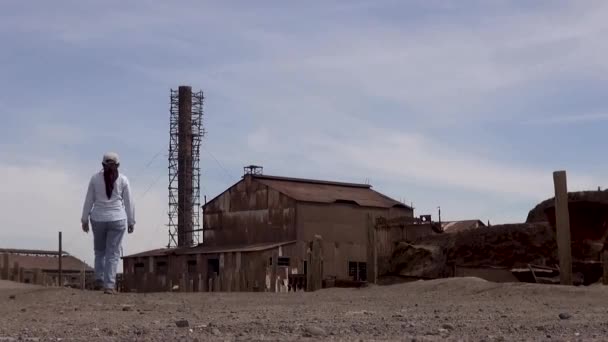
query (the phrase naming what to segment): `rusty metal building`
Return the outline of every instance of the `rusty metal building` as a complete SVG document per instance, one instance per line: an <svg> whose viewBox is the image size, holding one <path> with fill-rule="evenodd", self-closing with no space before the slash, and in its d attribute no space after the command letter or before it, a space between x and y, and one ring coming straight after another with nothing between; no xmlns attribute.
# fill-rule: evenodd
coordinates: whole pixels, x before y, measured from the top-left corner
<svg viewBox="0 0 608 342"><path fill-rule="evenodd" d="M413 209L376 191L369 185L269 176L249 172L238 182L203 206L203 243L195 247L182 247L149 251L124 257L124 291L164 291L174 289L186 291L285 291L303 288L306 277L311 243L318 235L322 238L322 278L326 281L353 280L358 281L366 279L367 245L367 232L369 221L381 216L387 218L413 216Z"/></svg>

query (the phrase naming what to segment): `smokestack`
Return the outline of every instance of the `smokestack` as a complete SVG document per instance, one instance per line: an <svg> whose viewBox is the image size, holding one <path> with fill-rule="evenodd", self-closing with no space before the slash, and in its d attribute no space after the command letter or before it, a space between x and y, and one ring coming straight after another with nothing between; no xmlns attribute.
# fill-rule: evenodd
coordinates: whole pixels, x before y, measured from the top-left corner
<svg viewBox="0 0 608 342"><path fill-rule="evenodd" d="M178 237L177 246L190 246L193 242L193 159L192 142L193 138L192 123L192 90L190 86L179 86L178 93L178 198L178 223L177 232Z"/></svg>

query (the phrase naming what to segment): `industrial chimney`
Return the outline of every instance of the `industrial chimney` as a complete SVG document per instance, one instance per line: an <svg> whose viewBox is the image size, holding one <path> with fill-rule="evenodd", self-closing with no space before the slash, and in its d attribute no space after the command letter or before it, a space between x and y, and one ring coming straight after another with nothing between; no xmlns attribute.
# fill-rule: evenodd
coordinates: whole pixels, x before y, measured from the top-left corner
<svg viewBox="0 0 608 342"><path fill-rule="evenodd" d="M199 165L200 153L200 144L204 131L202 127L202 109L204 97L202 92L193 93L191 86L179 86L177 91L171 90L170 144L169 149L169 230L170 236L169 247L180 247L191 246L200 242L200 169Z"/></svg>

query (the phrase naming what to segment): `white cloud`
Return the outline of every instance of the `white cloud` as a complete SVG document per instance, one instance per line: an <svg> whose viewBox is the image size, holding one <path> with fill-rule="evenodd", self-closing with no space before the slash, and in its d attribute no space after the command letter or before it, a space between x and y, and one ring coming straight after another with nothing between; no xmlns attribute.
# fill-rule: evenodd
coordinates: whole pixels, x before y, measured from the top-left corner
<svg viewBox="0 0 608 342"><path fill-rule="evenodd" d="M608 121L608 113L594 113L590 114L577 114L562 116L550 116L545 118L539 119L529 120L522 122L525 124L538 125L567 124L590 123Z"/></svg>
<svg viewBox="0 0 608 342"><path fill-rule="evenodd" d="M1 191L0 204L3 213L1 221L3 241L9 241L20 245L1 246L5 248L28 248L57 249L57 232L62 230L65 250L85 260L92 266L93 254L92 234L86 235L80 230L80 215L90 173L84 172L82 167L73 164L59 163L48 161L40 161L36 164L18 165L0 163L0 178L4 180ZM162 226L166 219L166 195L161 192L161 187L157 187L154 191L150 191L144 198L136 198L138 222L135 234L126 236L123 247L126 254L148 249L161 247L168 241L166 229Z"/></svg>

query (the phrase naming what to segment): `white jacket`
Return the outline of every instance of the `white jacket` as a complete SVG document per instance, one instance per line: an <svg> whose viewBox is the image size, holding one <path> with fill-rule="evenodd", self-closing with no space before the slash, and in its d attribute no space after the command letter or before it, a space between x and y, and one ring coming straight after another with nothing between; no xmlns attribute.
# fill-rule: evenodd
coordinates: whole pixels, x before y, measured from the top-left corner
<svg viewBox="0 0 608 342"><path fill-rule="evenodd" d="M102 222L109 222L122 220L126 219L129 226L135 224L135 215L134 204L131 195L131 191L128 179L125 175L119 173L119 176L115 182L113 192L108 200L106 192L103 171L100 171L92 176L90 180L84 205L81 219L82 223L88 223L90 217L91 221Z"/></svg>

